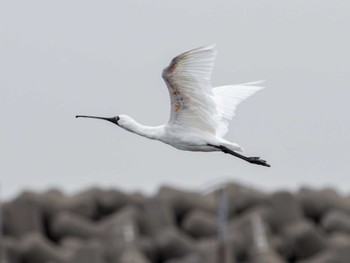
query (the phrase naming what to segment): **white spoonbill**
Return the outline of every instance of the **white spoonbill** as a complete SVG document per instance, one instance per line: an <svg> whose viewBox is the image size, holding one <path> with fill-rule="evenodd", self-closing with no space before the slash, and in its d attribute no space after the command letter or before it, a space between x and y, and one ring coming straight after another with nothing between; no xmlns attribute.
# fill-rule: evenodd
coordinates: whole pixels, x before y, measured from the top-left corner
<svg viewBox="0 0 350 263"><path fill-rule="evenodd" d="M214 50L214 46L207 46L194 49L181 54L174 58L169 65L163 71L162 76L167 86L170 96L171 108L170 119L166 124L154 127L142 125L127 115L120 115L113 117L103 117L80 115L75 116L77 117L92 118L104 120L111 122L126 130L148 138L161 141L174 147L181 150L210 152L211 151L219 151L230 154L251 163L271 167L268 163L258 157L247 157L236 152L243 150L238 144L227 141L222 137L228 132L229 121L233 118L236 106L242 101L264 87L257 86L261 81L258 82L216 87L212 87L210 81L211 74L217 52Z"/></svg>

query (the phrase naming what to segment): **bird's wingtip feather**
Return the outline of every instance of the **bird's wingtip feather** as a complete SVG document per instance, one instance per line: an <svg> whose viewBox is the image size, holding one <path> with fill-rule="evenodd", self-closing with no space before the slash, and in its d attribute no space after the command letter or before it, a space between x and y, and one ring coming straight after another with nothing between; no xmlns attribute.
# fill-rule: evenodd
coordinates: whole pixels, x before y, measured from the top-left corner
<svg viewBox="0 0 350 263"><path fill-rule="evenodd" d="M245 86L252 86L259 85L265 82L267 80L257 80L259 81L248 82L246 83L236 84L234 85ZM265 87L260 87L263 88Z"/></svg>
<svg viewBox="0 0 350 263"><path fill-rule="evenodd" d="M190 52L195 52L209 50L215 50L216 44L213 44L209 45L201 46L199 47L189 51Z"/></svg>

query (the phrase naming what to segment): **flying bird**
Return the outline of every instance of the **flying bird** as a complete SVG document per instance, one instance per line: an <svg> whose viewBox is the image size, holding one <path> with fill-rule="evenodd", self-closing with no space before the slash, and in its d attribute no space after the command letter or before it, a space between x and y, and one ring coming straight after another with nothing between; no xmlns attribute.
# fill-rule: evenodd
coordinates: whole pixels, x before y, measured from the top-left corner
<svg viewBox="0 0 350 263"><path fill-rule="evenodd" d="M181 54L172 59L171 63L162 71L162 76L167 86L170 96L171 107L169 120L166 124L154 127L142 125L127 115L120 115L113 117L103 117L80 115L75 116L77 117L92 118L104 120L111 122L126 130L153 140L158 140L181 150L206 152L219 151L238 157L250 163L270 167L270 165L259 157L247 157L237 152L244 150L237 144L229 141L223 138L228 130L229 122L235 114L235 110L238 104L264 87L258 86L262 81L235 85L212 87L210 79L217 52L212 45L191 50Z"/></svg>

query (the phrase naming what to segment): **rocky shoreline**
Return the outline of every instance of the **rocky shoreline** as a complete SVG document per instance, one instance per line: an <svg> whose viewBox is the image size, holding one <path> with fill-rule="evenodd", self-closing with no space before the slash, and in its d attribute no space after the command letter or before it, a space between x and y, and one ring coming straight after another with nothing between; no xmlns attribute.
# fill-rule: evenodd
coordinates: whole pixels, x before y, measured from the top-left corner
<svg viewBox="0 0 350 263"><path fill-rule="evenodd" d="M280 191L269 193L235 183L229 183L222 189L203 194L198 192L186 191L167 186L161 187L156 195L147 196L137 193L129 194L116 189L106 189L92 188L69 197L56 189L41 193L25 191L14 199L2 204L1 209L3 222L2 251L2 262L7 263L168 263L226 263L223 258L227 256L227 262L265 263L294 262L311 263L350 262L350 198L342 195L332 188L320 189L302 188L296 192ZM226 206L222 206L224 190Z"/></svg>

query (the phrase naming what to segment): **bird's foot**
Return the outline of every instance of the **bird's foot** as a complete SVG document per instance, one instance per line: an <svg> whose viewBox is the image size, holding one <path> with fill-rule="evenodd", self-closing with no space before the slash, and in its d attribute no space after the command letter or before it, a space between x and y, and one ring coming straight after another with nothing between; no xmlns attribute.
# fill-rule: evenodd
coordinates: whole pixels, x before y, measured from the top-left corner
<svg viewBox="0 0 350 263"><path fill-rule="evenodd" d="M247 160L249 162L255 164L264 166L269 167L271 166L264 160L260 159L260 157L248 157Z"/></svg>

